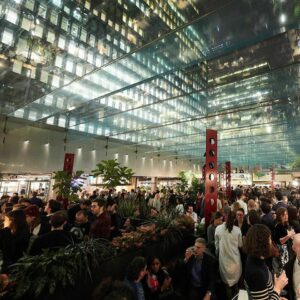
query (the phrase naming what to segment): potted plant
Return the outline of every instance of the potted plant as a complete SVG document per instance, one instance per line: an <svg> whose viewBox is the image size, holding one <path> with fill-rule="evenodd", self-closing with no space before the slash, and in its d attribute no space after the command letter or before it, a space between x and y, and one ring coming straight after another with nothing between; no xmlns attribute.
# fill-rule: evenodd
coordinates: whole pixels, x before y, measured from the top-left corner
<svg viewBox="0 0 300 300"><path fill-rule="evenodd" d="M106 241L92 239L78 244L70 245L64 248L54 250L46 250L43 254L36 256L25 256L17 261L11 268L11 280L14 284L12 291L12 299L46 299L58 299L58 295L66 289L74 289L80 281L92 282L93 278L93 269L97 268L100 264L115 255L115 249Z"/></svg>
<svg viewBox="0 0 300 300"><path fill-rule="evenodd" d="M131 168L125 167L127 166L122 166L118 163L116 159L112 160L104 160L100 162L96 165L98 167L94 170L92 170L93 176L98 177L96 176L101 176L103 179L103 183L104 187L109 188L115 188L116 186L129 184L131 179L134 174L134 173Z"/></svg>
<svg viewBox="0 0 300 300"><path fill-rule="evenodd" d="M180 171L178 174L179 179L180 181L179 185L179 189L181 192L185 191L186 187L187 189L188 184L188 180L186 175L184 171Z"/></svg>
<svg viewBox="0 0 300 300"><path fill-rule="evenodd" d="M79 199L77 193L81 191L82 183L80 179L80 177L83 173L83 171L77 171L73 174L67 171L55 171L54 174L53 178L55 181L55 183L52 188L53 190L57 191L58 200L59 199L66 202L66 207L68 202L75 202Z"/></svg>

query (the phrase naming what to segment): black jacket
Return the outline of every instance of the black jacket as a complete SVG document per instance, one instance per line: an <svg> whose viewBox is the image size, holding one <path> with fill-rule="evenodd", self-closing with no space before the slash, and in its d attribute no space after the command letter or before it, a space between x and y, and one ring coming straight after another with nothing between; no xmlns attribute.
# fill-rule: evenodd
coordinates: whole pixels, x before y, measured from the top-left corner
<svg viewBox="0 0 300 300"><path fill-rule="evenodd" d="M213 293L215 292L215 288L217 269L216 259L211 255L207 253L204 253L203 256L201 272L201 278L203 286L204 291L209 291ZM185 265L185 273L186 273L184 277L185 285L184 283L185 290L188 290L192 280L192 271L193 265L195 261L195 257L193 256L192 256Z"/></svg>
<svg viewBox="0 0 300 300"><path fill-rule="evenodd" d="M73 237L71 233L63 230L53 230L43 235L39 236L34 240L31 248L29 252L30 255L39 255L43 253L43 249L54 249L63 248L69 245L69 244L73 244Z"/></svg>

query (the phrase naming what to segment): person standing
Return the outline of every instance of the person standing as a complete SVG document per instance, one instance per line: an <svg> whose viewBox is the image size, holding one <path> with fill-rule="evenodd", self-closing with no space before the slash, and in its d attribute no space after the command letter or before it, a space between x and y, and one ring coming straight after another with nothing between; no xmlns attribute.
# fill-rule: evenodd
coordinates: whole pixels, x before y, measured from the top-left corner
<svg viewBox="0 0 300 300"><path fill-rule="evenodd" d="M271 273L268 268L265 260L272 255L272 247L271 232L269 228L262 224L254 224L249 230L246 236L245 241L244 248L247 254L247 259L245 269L245 284L249 294L250 294L252 300L270 299L272 300L287 299L280 297L280 294L287 283L288 279L284 271L278 276L275 275L273 280Z"/></svg>
<svg viewBox="0 0 300 300"><path fill-rule="evenodd" d="M44 249L50 249L54 251L59 248L63 248L69 245L74 243L73 237L70 232L64 230L64 226L67 221L67 217L65 211L59 211L50 216L51 231L42 235L38 236L33 242L31 247L29 250L29 255L38 255L42 254Z"/></svg>
<svg viewBox="0 0 300 300"><path fill-rule="evenodd" d="M36 197L38 196L38 194L35 190L32 194L32 196L33 197L29 198L29 202L33 205L35 205L39 207L40 208L42 208L43 204L43 202L40 198Z"/></svg>
<svg viewBox="0 0 300 300"><path fill-rule="evenodd" d="M127 285L131 288L135 295L137 300L145 300L145 296L143 287L141 282L147 272L146 267L146 262L144 258L140 256L136 257L130 262L127 270L127 274L124 281Z"/></svg>
<svg viewBox="0 0 300 300"><path fill-rule="evenodd" d="M285 268L286 274L288 278L288 284L287 288L288 294L288 299L300 299L300 233L294 235L292 248L295 254L289 261L286 265Z"/></svg>
<svg viewBox="0 0 300 300"><path fill-rule="evenodd" d="M111 219L110 215L106 211L105 204L106 206L106 201L103 199L95 199L97 200L92 200L91 210L94 215L96 216L95 220L91 223L90 232L90 237L95 238L99 238L110 239L111 233Z"/></svg>
<svg viewBox="0 0 300 300"><path fill-rule="evenodd" d="M239 227L234 225L235 217L235 212L232 211L228 213L226 222L216 228L215 233L215 244L217 257L219 258L219 268L222 281L226 284L226 292L229 300L238 292L238 288L237 284L241 276L242 272L242 265L240 253L240 249L242 246L242 235L241 231Z"/></svg>
<svg viewBox="0 0 300 300"><path fill-rule="evenodd" d="M188 300L210 300L215 293L215 279L216 269L215 258L206 252L206 240L202 238L198 238L195 240L195 244L193 248L188 248L185 253L185 260L184 258L185 266L184 271L185 273L183 277L184 279L184 288L188 295Z"/></svg>

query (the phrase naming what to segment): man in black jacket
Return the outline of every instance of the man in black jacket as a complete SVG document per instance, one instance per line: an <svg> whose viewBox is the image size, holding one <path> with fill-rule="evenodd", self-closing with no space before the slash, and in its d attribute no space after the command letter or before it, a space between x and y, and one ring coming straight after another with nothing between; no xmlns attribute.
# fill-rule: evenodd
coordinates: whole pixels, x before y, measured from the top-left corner
<svg viewBox="0 0 300 300"><path fill-rule="evenodd" d="M186 275L182 278L185 278L185 288L188 295L188 300L200 300L198 299L208 300L213 299L212 296L215 292L216 268L215 258L206 252L206 243L205 239L201 238L196 238L194 247L186 249L184 263L185 261L185 269Z"/></svg>
<svg viewBox="0 0 300 300"><path fill-rule="evenodd" d="M29 252L30 255L38 255L42 254L44 249L49 249L56 250L59 248L63 248L74 242L72 234L69 232L64 230L63 228L67 221L66 213L62 211L58 211L52 215L50 219L50 223L52 227L50 232L40 236L35 239Z"/></svg>
<svg viewBox="0 0 300 300"><path fill-rule="evenodd" d="M288 280L287 290L288 292L288 299L292 299L292 300L300 298L300 233L294 235L292 248L295 253L295 257L294 255L285 266L286 276L287 274Z"/></svg>

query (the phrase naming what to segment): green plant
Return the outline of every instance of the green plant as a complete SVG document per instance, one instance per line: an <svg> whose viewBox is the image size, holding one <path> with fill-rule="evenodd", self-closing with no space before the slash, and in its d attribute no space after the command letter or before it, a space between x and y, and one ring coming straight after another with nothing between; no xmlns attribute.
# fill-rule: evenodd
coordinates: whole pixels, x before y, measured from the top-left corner
<svg viewBox="0 0 300 300"><path fill-rule="evenodd" d="M178 174L178 175L180 182L179 187L180 191L183 191L187 188L188 184L188 180L184 171L180 171Z"/></svg>
<svg viewBox="0 0 300 300"><path fill-rule="evenodd" d="M11 281L15 283L13 297L16 299L26 296L32 299L37 298L44 293L54 294L57 288L64 288L68 286L74 286L80 280L87 279L92 280L92 268L96 267L102 261L106 260L115 254L115 250L107 241L95 240L92 239L78 244L73 245L53 251L49 250L45 251L42 255L36 256L26 256L22 258L15 264L11 268Z"/></svg>
<svg viewBox="0 0 300 300"><path fill-rule="evenodd" d="M173 221L178 217L178 211L175 210L177 209L173 209L166 212L162 212L157 215L155 219L155 222L157 230L158 231L168 228Z"/></svg>
<svg viewBox="0 0 300 300"><path fill-rule="evenodd" d="M148 204L147 203L146 199L142 198L144 199L140 199L140 201L138 203L140 216L145 219L149 217L150 215L150 208Z"/></svg>
<svg viewBox="0 0 300 300"><path fill-rule="evenodd" d="M81 191L82 184L80 181L80 177L83 173L83 171L77 171L73 174L70 173L66 171L58 171L54 173L53 179L55 180L55 184L53 185L52 189L57 191L58 196L68 200L72 202L78 200L77 192Z"/></svg>
<svg viewBox="0 0 300 300"><path fill-rule="evenodd" d="M300 157L296 158L291 164L291 168L294 169L299 169L300 167Z"/></svg>
<svg viewBox="0 0 300 300"><path fill-rule="evenodd" d="M130 218L134 217L136 209L137 209L137 205L136 205L134 200L129 199L120 200L120 201L118 205L118 211L119 215L123 218Z"/></svg>
<svg viewBox="0 0 300 300"><path fill-rule="evenodd" d="M129 183L134 173L131 168L125 167L127 166L122 167L117 161L116 159L114 160L104 160L98 163L97 165L97 169L93 170L92 169L93 176L97 177L98 176L104 177L103 178L103 183L105 187L109 188L113 188L119 185L123 185Z"/></svg>

